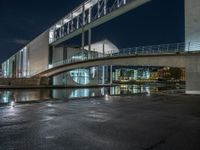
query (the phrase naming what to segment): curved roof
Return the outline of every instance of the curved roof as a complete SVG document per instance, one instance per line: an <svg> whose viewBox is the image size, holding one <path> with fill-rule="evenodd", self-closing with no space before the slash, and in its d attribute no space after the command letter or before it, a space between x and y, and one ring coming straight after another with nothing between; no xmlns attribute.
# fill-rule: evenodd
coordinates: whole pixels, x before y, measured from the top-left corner
<svg viewBox="0 0 200 150"><path fill-rule="evenodd" d="M107 40L104 40L91 44L91 51L95 51L101 53L103 53L103 47L105 52L105 53L110 51L114 51L119 52L119 50L116 45L114 45L111 41ZM83 48L86 50L90 49L88 47L88 45Z"/></svg>

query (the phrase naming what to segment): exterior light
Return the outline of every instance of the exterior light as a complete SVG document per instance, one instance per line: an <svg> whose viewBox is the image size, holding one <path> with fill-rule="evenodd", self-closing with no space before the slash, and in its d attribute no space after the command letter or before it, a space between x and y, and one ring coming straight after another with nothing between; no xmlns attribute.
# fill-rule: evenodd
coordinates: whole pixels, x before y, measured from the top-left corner
<svg viewBox="0 0 200 150"><path fill-rule="evenodd" d="M11 107L14 107L15 106L15 102L13 101L11 101Z"/></svg>

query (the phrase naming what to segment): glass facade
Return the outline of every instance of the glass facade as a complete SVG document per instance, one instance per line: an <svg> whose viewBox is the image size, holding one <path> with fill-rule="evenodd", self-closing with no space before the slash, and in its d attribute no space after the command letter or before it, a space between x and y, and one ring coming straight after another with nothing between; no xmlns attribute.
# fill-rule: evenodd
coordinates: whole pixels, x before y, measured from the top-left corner
<svg viewBox="0 0 200 150"><path fill-rule="evenodd" d="M9 59L2 64L2 67L3 77L8 78L23 78L28 77L29 73L28 72L28 63L29 65L28 58L28 51L27 47L24 47L24 48L14 55Z"/></svg>
<svg viewBox="0 0 200 150"><path fill-rule="evenodd" d="M98 67L82 68L73 70L63 73L60 74L53 77L53 85L67 86L80 85L100 85L109 84L110 82L110 78L109 67L107 66L100 66Z"/></svg>

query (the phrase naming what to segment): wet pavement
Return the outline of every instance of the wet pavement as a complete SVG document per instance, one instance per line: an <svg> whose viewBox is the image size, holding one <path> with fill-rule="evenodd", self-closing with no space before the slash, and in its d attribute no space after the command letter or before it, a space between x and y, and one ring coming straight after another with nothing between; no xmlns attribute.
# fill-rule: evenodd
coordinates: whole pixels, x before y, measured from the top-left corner
<svg viewBox="0 0 200 150"><path fill-rule="evenodd" d="M0 107L0 150L85 150L200 150L200 96L196 96L177 94L159 93L161 94L144 95L144 94L133 96L108 96L96 98L89 98L67 101L65 99L56 101L47 101L38 103L24 104L20 104L16 105L12 103L13 106L6 106Z"/></svg>

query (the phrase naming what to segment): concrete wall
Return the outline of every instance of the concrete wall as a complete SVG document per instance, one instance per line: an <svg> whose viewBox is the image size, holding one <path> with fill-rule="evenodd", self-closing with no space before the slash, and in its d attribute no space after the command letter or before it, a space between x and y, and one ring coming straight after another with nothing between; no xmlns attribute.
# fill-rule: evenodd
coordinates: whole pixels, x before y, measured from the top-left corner
<svg viewBox="0 0 200 150"><path fill-rule="evenodd" d="M189 94L200 94L200 56L193 56L193 58L192 56L190 60L189 56L186 60L187 64L186 62L186 93Z"/></svg>
<svg viewBox="0 0 200 150"><path fill-rule="evenodd" d="M52 57L52 63L54 64L58 62L60 62L64 60L72 58L72 56L73 56L78 53L82 51L78 48L74 48L66 47L59 46L61 47L55 47L53 48Z"/></svg>
<svg viewBox="0 0 200 150"><path fill-rule="evenodd" d="M26 86L34 86L45 85L49 85L49 79L47 78L0 78L0 85L3 86L23 86L21 87Z"/></svg>
<svg viewBox="0 0 200 150"><path fill-rule="evenodd" d="M4 77L9 78L23 78L32 76L47 69L49 62L49 42L48 44L49 35L48 30L37 37L23 48L20 50L6 61L4 62L2 66Z"/></svg>
<svg viewBox="0 0 200 150"><path fill-rule="evenodd" d="M196 42L200 43L200 0L185 0L185 42L192 42L190 43Z"/></svg>
<svg viewBox="0 0 200 150"><path fill-rule="evenodd" d="M48 35L49 37L48 30L40 35L29 44L28 43L29 55L29 75L33 75L36 74L36 73L47 69L48 65L49 57L49 46Z"/></svg>
<svg viewBox="0 0 200 150"><path fill-rule="evenodd" d="M52 63L54 64L63 60L63 52L64 48L62 47L57 47L53 49Z"/></svg>

